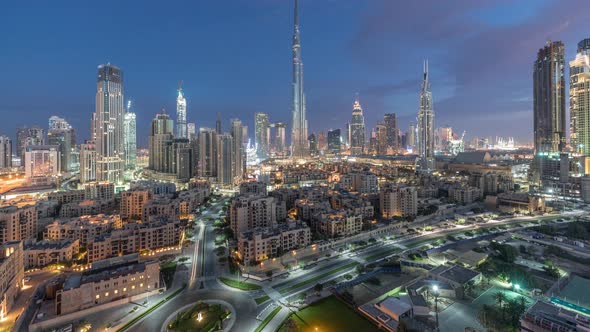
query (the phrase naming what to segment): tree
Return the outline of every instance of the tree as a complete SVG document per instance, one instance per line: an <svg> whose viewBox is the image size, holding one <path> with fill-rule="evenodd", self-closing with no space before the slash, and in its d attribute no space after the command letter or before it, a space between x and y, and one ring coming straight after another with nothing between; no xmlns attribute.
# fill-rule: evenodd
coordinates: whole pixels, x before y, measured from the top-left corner
<svg viewBox="0 0 590 332"><path fill-rule="evenodd" d="M464 286L465 292L467 295L471 297L472 296L472 292L474 287L474 282L473 280L469 280Z"/></svg>
<svg viewBox="0 0 590 332"><path fill-rule="evenodd" d="M319 283L318 283L314 286L314 290L318 296L319 296L323 289L323 284Z"/></svg>
<svg viewBox="0 0 590 332"><path fill-rule="evenodd" d="M502 311L502 319L504 319L504 309L503 305L506 301L506 295L502 292L500 291L496 293L495 292L494 297L495 299L497 304L498 304Z"/></svg>
<svg viewBox="0 0 590 332"><path fill-rule="evenodd" d="M287 320L283 326L285 332L295 332L299 331L297 324L293 318L292 317L288 319Z"/></svg>
<svg viewBox="0 0 590 332"><path fill-rule="evenodd" d="M362 274L365 270L365 269L364 265L359 263L360 264L357 264L355 269L358 274Z"/></svg>
<svg viewBox="0 0 590 332"><path fill-rule="evenodd" d="M273 274L273 272L274 271L270 270L266 272L266 275L268 278L272 278Z"/></svg>

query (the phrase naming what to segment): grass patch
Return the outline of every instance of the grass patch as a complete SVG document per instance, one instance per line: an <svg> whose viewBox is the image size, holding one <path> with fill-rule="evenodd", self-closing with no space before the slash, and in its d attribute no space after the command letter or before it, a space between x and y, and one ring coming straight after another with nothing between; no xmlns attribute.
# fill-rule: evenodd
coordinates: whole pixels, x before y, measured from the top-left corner
<svg viewBox="0 0 590 332"><path fill-rule="evenodd" d="M176 318L168 325L168 329L172 331L184 332L187 331L207 331L220 330L224 320L228 318L231 313L225 308L218 304L210 305L202 302L201 301L187 310L178 313ZM196 320L200 312L202 315L202 319L200 322Z"/></svg>
<svg viewBox="0 0 590 332"><path fill-rule="evenodd" d="M260 297L255 299L256 304L260 304L265 302L271 298L267 295L264 296Z"/></svg>
<svg viewBox="0 0 590 332"><path fill-rule="evenodd" d="M240 281L233 279L222 277L220 277L219 280L226 285L230 287L246 291L257 290L261 289L261 286L251 283Z"/></svg>
<svg viewBox="0 0 590 332"><path fill-rule="evenodd" d="M263 330L268 324L278 313L278 312L283 308L279 306L272 311L260 324L254 331L255 332L259 332Z"/></svg>
<svg viewBox="0 0 590 332"><path fill-rule="evenodd" d="M296 331L307 332L315 332L317 327L317 331L352 331L375 332L380 330L376 326L362 316L351 309L334 297L332 296L315 303L288 317L279 327L278 332L282 332L293 331L288 326L296 326Z"/></svg>
<svg viewBox="0 0 590 332"><path fill-rule="evenodd" d="M300 288L308 284L312 283L316 281L324 278L330 275L353 267L357 265L357 263L353 262L331 270L315 277L311 278L290 286L286 288L279 290L279 294L284 294L296 289Z"/></svg>
<svg viewBox="0 0 590 332"><path fill-rule="evenodd" d="M376 260L380 258L388 256L397 253L401 249L397 248L393 248L395 249L384 250L386 251L381 251L366 258L365 260L368 261Z"/></svg>
<svg viewBox="0 0 590 332"><path fill-rule="evenodd" d="M165 263L162 263L160 267L160 271L161 271L164 282L167 287L171 287L175 273L177 267L177 263L175 262L169 262Z"/></svg>

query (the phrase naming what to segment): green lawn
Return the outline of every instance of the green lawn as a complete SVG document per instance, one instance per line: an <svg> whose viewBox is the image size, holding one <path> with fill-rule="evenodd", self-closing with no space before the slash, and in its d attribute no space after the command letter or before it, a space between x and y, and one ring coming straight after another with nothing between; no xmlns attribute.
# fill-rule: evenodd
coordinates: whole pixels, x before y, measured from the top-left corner
<svg viewBox="0 0 590 332"><path fill-rule="evenodd" d="M168 326L169 330L177 332L202 331L208 332L214 330L218 330L224 320L229 317L230 313L227 309L217 304L211 305L201 302L186 310L180 313L175 320L172 321ZM198 314L201 313L202 321L197 321Z"/></svg>
<svg viewBox="0 0 590 332"><path fill-rule="evenodd" d="M306 285L314 282L336 273L349 269L357 265L359 263L353 262L337 268L331 270L327 272L312 278L303 281L283 289L279 290L279 294L284 294L294 290L302 287Z"/></svg>
<svg viewBox="0 0 590 332"><path fill-rule="evenodd" d="M261 286L251 283L240 281L233 279L222 277L220 277L219 280L226 285L230 287L246 291L256 290L261 289Z"/></svg>
<svg viewBox="0 0 590 332"><path fill-rule="evenodd" d="M255 332L259 332L263 330L274 317L281 309L283 308L279 306L272 311L260 324L254 331Z"/></svg>
<svg viewBox="0 0 590 332"><path fill-rule="evenodd" d="M397 253L401 249L397 248L393 248L395 249L390 249L382 251L379 252L370 256L365 259L367 262L371 261Z"/></svg>
<svg viewBox="0 0 590 332"><path fill-rule="evenodd" d="M375 325L334 297L330 296L305 308L290 316L297 326L299 332L312 332L319 331L326 332L357 331L368 332L379 331ZM281 326L278 331L283 332L288 331L285 327L287 320Z"/></svg>
<svg viewBox="0 0 590 332"><path fill-rule="evenodd" d="M256 304L260 304L265 302L271 298L267 295L265 295L261 297L255 299Z"/></svg>

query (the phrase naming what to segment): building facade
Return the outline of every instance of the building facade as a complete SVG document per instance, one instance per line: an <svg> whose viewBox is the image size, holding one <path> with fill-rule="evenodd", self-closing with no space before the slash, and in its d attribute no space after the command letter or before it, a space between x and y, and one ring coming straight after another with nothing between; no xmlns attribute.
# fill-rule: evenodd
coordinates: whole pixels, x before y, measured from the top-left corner
<svg viewBox="0 0 590 332"><path fill-rule="evenodd" d="M420 97L417 128L417 138L418 154L419 158L417 168L423 172L429 172L435 168L434 155L434 117L433 100L428 73L428 62L425 62L424 67L424 72L422 85L420 93Z"/></svg>

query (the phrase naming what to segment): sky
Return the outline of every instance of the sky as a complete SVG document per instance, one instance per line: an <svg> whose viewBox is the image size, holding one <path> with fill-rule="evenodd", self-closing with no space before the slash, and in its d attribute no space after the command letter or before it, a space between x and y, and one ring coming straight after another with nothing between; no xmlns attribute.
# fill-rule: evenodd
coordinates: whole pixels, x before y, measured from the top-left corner
<svg viewBox="0 0 590 332"><path fill-rule="evenodd" d="M0 82L0 133L14 137L17 126L46 125L51 115L63 116L77 129L80 142L89 137L90 116L95 107L96 73L98 64L109 62L123 69L125 98L132 100L138 121L138 143L145 148L150 120L163 108L175 116L176 89L181 80L187 100L187 119L201 127L213 127L217 112L221 112L224 129L229 130L229 119L239 118L249 126L249 135L253 137L253 119L256 112L267 112L272 122L291 122L291 42L293 30L293 5L291 0L101 1L13 1L0 3L0 60L3 64ZM434 103L436 127L449 125L458 133L466 131L468 137L514 136L520 142L532 142L532 65L538 51L548 40L562 40L566 47L566 61L573 59L577 42L590 36L589 24L590 1L584 0L433 0L411 1L384 0L299 0L304 80L310 132L341 128L350 120L355 93L359 93L369 131L387 113L396 113L402 131L416 118L423 60L428 58Z"/></svg>

